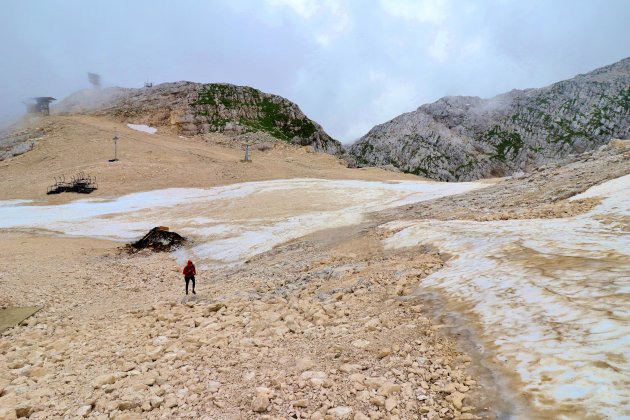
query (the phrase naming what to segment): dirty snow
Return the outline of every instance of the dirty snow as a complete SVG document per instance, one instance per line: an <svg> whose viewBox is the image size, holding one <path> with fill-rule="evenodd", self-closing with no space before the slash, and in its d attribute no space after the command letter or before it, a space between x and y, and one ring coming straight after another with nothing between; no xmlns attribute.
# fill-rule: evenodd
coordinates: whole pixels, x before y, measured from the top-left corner
<svg viewBox="0 0 630 420"><path fill-rule="evenodd" d="M574 198L603 197L601 204L588 213L571 218L540 220L516 220L485 222L428 220L390 223L388 229L399 231L385 241L386 247L395 248L431 244L454 257L440 270L422 281L421 288L440 291L452 303L467 309L471 320L477 319L487 349L495 351L497 363L518 374L525 385L523 390L533 396L536 408L547 411L552 418L562 410L574 410L576 417L611 418L630 418L630 209L630 175L597 186Z"/></svg>
<svg viewBox="0 0 630 420"><path fill-rule="evenodd" d="M235 263L270 249L276 245L318 230L362 222L364 213L477 189L487 185L480 183L393 182L375 182L344 180L334 181L315 179L291 179L237 184L206 189L167 189L131 194L112 200L86 199L55 206L36 206L21 202L0 202L0 228L38 229L74 236L86 236L126 242L140 237L153 227L163 225L194 240L192 255L198 260L208 262Z"/></svg>

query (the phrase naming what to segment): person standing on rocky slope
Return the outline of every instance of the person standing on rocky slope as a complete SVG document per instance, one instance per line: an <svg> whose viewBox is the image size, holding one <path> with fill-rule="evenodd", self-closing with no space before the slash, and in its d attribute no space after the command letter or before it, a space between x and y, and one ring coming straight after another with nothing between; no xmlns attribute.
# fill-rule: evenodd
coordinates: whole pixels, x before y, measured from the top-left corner
<svg viewBox="0 0 630 420"><path fill-rule="evenodd" d="M195 288L195 281L196 269L194 265L191 260L188 260L187 265L184 267L183 272L186 288L186 295L188 295L188 289L189 283L192 279L192 293L196 295Z"/></svg>

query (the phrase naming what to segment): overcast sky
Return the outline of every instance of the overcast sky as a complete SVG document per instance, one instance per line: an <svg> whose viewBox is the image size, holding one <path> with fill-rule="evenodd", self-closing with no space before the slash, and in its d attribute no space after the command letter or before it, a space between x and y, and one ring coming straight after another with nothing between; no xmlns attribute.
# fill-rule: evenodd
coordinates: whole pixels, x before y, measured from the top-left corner
<svg viewBox="0 0 630 420"><path fill-rule="evenodd" d="M250 86L285 97L297 103L307 115L321 124L328 133L346 143L357 139L375 125L446 95L473 95L488 97L515 88L540 87L630 57L630 0L499 0L489 1L445 0L332 0L134 1L130 0L84 1L6 1L0 7L0 123L23 113L22 99L34 96L52 96L60 99L77 90L88 87L87 71L101 73L104 86L141 87L145 81L160 82L187 80L199 82L225 82Z"/></svg>

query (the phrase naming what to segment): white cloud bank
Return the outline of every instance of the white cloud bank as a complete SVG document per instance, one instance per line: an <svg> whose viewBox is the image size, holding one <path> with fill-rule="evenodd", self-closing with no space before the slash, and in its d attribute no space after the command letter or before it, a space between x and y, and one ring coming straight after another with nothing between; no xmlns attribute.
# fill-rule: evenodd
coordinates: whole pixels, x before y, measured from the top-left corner
<svg viewBox="0 0 630 420"><path fill-rule="evenodd" d="M251 86L292 99L333 136L345 142L355 140L374 125L446 95L491 96L511 89L542 86L616 61L629 55L630 31L626 30L630 9L626 0L610 0L601 4L587 0L529 1L499 0L480 2L424 0L294 0L173 2L141 0L130 3L118 0L87 5L80 0L69 0L62 3L41 1L8 3L0 16L0 75L0 122L24 112L23 99L35 96L52 96L60 98L88 85L86 71L101 73L105 85L140 86L146 81L159 82L186 80L201 82L227 82Z"/></svg>

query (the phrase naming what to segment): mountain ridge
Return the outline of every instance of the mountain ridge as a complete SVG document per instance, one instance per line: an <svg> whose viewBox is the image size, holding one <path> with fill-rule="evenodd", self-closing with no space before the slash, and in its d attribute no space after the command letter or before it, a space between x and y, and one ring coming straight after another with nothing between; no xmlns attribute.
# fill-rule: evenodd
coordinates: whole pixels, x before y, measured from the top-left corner
<svg viewBox="0 0 630 420"><path fill-rule="evenodd" d="M446 96L374 127L349 148L349 163L354 166L375 166L392 165L404 171L444 181L463 181L509 174L520 171L528 171L536 167L561 160L569 155L595 149L613 138L630 136L630 57L615 63L544 87L510 91L487 99L471 96Z"/></svg>
<svg viewBox="0 0 630 420"><path fill-rule="evenodd" d="M320 125L307 117L296 104L281 96L263 92L255 88L224 83L212 83L204 84L185 81L165 83L150 87L138 88L110 88L102 90L86 90L77 92L61 101L54 109L60 113L83 113L111 116L128 122L170 127L180 135L189 136L213 132L219 132L236 135L249 132L262 131L280 140L301 145L310 145L317 151L338 155L343 151L341 143L329 136Z"/></svg>

